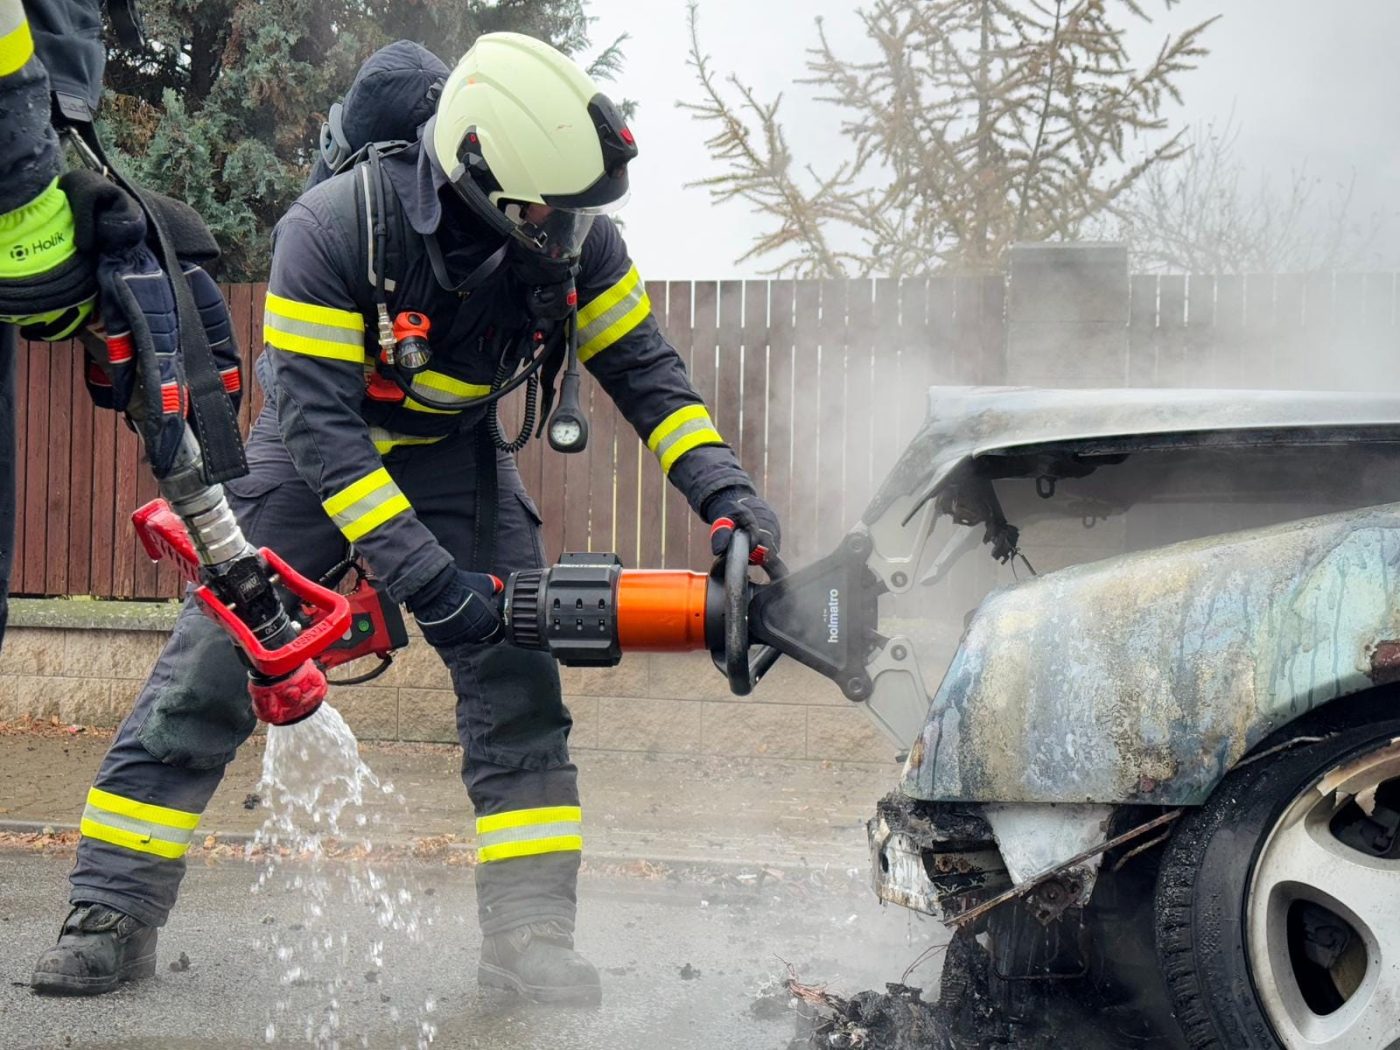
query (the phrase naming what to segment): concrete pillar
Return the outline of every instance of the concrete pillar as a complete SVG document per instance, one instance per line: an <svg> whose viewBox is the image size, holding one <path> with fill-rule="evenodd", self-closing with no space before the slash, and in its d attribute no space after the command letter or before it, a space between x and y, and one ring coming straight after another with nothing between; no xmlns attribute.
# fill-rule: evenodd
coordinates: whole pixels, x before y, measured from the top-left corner
<svg viewBox="0 0 1400 1050"><path fill-rule="evenodd" d="M1126 385L1129 307L1128 257L1126 244L1103 242L1024 243L1012 247L1007 318L1007 384L1058 387L1114 387Z"/></svg>

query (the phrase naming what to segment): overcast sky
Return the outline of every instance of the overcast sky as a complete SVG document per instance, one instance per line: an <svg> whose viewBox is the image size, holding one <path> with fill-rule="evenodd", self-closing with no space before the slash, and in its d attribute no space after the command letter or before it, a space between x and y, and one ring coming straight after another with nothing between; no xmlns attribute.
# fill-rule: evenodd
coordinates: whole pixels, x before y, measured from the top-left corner
<svg viewBox="0 0 1400 1050"><path fill-rule="evenodd" d="M1222 121L1233 111L1240 130L1239 148L1249 162L1284 183L1299 165L1328 183L1348 180L1356 171L1359 213L1380 213L1391 236L1400 228L1400 57L1400 3L1387 0L1184 0L1149 25L1132 30L1135 52L1149 56L1168 31L1222 13L1206 38L1213 52L1183 82L1185 103L1176 116L1185 122ZM711 205L706 192L683 184L719 170L703 151L704 128L676 104L699 99L693 73L687 66L686 0L589 0L588 9L597 19L593 35L600 44L626 30L626 67L615 93L637 100L641 107L633 123L641 151L633 170L633 196L625 212L629 246L643 276L658 279L756 275L759 264L736 267L733 260L747 248L756 221L741 204ZM809 100L812 87L792 83L804 73L805 50L815 40L814 17L824 16L833 40L848 39L855 54L863 45L853 0L701 0L701 38L717 69L737 72L766 98L783 90L785 120L796 157L817 162L837 131L837 111Z"/></svg>

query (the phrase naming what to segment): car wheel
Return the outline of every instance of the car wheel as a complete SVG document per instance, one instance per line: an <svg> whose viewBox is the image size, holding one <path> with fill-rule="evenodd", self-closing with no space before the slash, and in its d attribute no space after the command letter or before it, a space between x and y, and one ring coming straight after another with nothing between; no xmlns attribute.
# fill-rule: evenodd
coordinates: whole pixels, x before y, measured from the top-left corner
<svg viewBox="0 0 1400 1050"><path fill-rule="evenodd" d="M1178 1021L1193 1050L1400 1050L1400 720L1392 718L1359 724L1325 713L1269 742L1222 781L1205 806L1184 816L1165 852L1155 894L1157 951Z"/></svg>

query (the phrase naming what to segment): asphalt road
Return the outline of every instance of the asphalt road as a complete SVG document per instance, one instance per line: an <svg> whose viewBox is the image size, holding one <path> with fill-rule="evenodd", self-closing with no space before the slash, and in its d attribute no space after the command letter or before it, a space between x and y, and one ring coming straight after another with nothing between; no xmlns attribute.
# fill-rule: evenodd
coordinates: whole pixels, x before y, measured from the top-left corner
<svg viewBox="0 0 1400 1050"><path fill-rule="evenodd" d="M906 964L940 936L937 925L878 905L858 872L657 875L653 873L585 875L582 885L578 944L604 972L604 1005L598 1010L546 1010L475 986L478 935L470 869L432 864L377 868L372 881L361 864L312 871L288 864L253 892L262 868L245 861L218 861L191 868L179 907L162 933L157 977L96 999L50 999L33 995L26 984L33 959L54 937L64 909L69 858L5 851L0 854L0 939L4 981L0 986L0 1048L122 1048L128 1050L286 1046L589 1050L782 1049L794 1036L794 1017L777 1001L758 1001L791 964L800 979L847 993L898 979ZM936 977L936 961L917 974L926 983Z"/></svg>

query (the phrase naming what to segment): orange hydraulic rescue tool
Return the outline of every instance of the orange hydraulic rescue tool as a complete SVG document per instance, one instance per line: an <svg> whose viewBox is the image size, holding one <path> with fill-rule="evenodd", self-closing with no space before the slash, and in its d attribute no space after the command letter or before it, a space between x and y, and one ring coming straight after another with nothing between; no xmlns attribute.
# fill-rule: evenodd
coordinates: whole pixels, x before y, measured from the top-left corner
<svg viewBox="0 0 1400 1050"><path fill-rule="evenodd" d="M745 695L781 655L787 655L837 682L850 700L867 700L872 687L865 660L882 640L875 631L877 599L883 588L866 564L872 550L867 534L849 534L834 554L792 573L772 554L762 561L771 582L762 585L749 579L750 543L743 530L735 530L727 553L708 574L687 571L623 569L616 554L566 554L553 567L512 573L502 597L507 640L523 648L546 651L568 666L612 666L627 652L709 651L735 693Z"/></svg>

